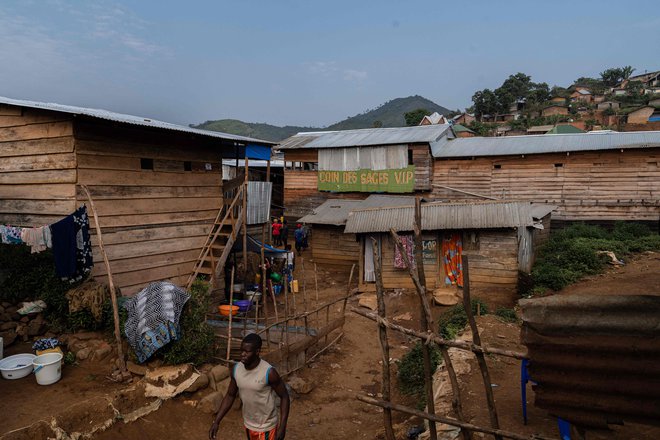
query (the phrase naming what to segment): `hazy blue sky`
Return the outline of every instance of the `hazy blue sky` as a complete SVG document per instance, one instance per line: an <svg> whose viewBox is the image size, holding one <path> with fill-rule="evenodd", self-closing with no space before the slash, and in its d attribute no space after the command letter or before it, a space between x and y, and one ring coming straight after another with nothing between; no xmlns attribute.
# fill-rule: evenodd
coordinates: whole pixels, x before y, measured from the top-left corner
<svg viewBox="0 0 660 440"><path fill-rule="evenodd" d="M609 0L443 1L378 1L254 0L214 1L132 0L1 0L0 5L0 96L107 109L184 124L202 122L209 119L231 118L277 124L325 126L398 97L419 94L451 109L469 106L474 90L497 87L509 74L522 71L536 80L565 86L579 76L596 76L607 67L631 65L640 71L660 69L660 11L657 1L640 0L630 3Z"/></svg>

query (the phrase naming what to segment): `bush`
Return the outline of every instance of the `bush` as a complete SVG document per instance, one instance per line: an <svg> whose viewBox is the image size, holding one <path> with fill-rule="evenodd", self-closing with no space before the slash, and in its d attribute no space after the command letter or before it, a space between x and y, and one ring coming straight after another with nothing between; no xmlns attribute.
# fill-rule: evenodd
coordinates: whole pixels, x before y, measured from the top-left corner
<svg viewBox="0 0 660 440"><path fill-rule="evenodd" d="M513 323L517 323L519 320L515 310L501 307L502 308L498 308L495 312L495 315L503 321L506 322Z"/></svg>
<svg viewBox="0 0 660 440"><path fill-rule="evenodd" d="M439 321L439 332L441 337L445 339L454 339L460 331L464 329L468 322L463 304L457 304L449 310L441 315ZM488 313L488 307L481 299L472 299L471 303L473 315L477 315L477 308L482 316Z"/></svg>
<svg viewBox="0 0 660 440"><path fill-rule="evenodd" d="M197 365L210 361L214 353L215 334L212 327L205 322L205 314L209 308L210 298L209 286L207 282L197 279L193 284L190 290L191 297L186 303L180 319L180 327L181 335L179 340L169 344L161 350L164 362L170 365L189 363Z"/></svg>
<svg viewBox="0 0 660 440"><path fill-rule="evenodd" d="M419 399L420 403L424 402L424 391L425 387L422 343L418 341L409 352L405 354L398 363L398 374L397 372L398 386L402 393L409 395L416 395ZM441 362L441 355L438 347L430 343L431 351L431 368L434 372Z"/></svg>

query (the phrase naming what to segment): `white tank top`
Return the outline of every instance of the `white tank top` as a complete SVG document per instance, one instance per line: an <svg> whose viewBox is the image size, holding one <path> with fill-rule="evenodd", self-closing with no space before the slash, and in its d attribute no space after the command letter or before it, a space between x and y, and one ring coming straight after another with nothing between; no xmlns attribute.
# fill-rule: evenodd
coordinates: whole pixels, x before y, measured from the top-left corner
<svg viewBox="0 0 660 440"><path fill-rule="evenodd" d="M233 371L234 376L242 403L242 411L245 427L253 431L262 432L270 431L277 425L279 418L279 410L280 400L273 388L268 384L268 375L272 366L262 358L258 364L253 370L247 370L242 362L236 364Z"/></svg>

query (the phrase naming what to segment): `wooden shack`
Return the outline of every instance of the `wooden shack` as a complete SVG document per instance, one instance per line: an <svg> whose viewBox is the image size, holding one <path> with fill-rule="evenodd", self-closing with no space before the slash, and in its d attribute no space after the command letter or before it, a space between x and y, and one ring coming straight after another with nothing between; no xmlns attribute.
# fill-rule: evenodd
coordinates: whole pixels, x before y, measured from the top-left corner
<svg viewBox="0 0 660 440"><path fill-rule="evenodd" d="M445 287L447 274L442 263L442 244L444 238L457 234L462 243L462 254L470 256L470 275L471 287L478 289L495 289L512 293L516 289L519 271L530 272L538 246L547 239L551 213L555 206L535 205L525 202L496 202L450 203L431 202L422 204L422 219L423 261L428 288ZM389 233L390 228L403 235L412 233L413 227L414 208L410 206L389 208L372 208L351 211L346 224L345 233L358 235L360 242L360 290L373 290L374 277L365 268L371 267L372 249L368 242L372 237L378 241L383 265L383 283L385 288L415 288L405 269L394 267L394 243Z"/></svg>
<svg viewBox="0 0 660 440"><path fill-rule="evenodd" d="M544 135L491 138L462 138L434 143L431 148L435 159L432 198L449 201L463 201L484 199L519 200L557 205L558 209L553 216L553 223L569 221L590 221L603 223L619 220L658 222L660 215L660 131L647 132Z"/></svg>
<svg viewBox="0 0 660 440"><path fill-rule="evenodd" d="M455 137L450 125L435 125L426 126L364 129L329 132L300 133L282 142L277 148L284 156L285 163L284 180L284 195L285 215L292 221L311 213L318 206L328 199L341 199L364 200L372 193L408 194L430 192L433 178L433 162L430 149L430 143L445 137Z"/></svg>
<svg viewBox="0 0 660 440"><path fill-rule="evenodd" d="M178 284L184 284L192 269L219 210L224 207L221 158L250 156L252 149L263 154L272 146L269 142L221 133L194 129L144 118L92 109L0 98L0 223L20 226L37 226L54 223L88 201L80 185L87 185L94 200L115 283L126 294L133 294L152 281L169 279ZM94 261L93 276L102 281L108 277L98 247L93 220L90 216Z"/></svg>
<svg viewBox="0 0 660 440"><path fill-rule="evenodd" d="M329 199L314 209L312 213L298 219L296 223L303 223L311 228L311 237L310 242L311 256L314 262L326 268L338 269L349 271L353 264L358 264L361 254L360 243L355 234L344 234L345 225L351 211L375 207L414 206L414 198L406 196L371 195L364 200Z"/></svg>

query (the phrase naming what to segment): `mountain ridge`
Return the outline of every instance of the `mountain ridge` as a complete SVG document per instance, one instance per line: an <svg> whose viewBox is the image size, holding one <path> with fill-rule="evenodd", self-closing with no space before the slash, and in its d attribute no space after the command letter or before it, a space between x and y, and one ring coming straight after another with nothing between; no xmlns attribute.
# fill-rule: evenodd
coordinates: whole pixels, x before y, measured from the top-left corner
<svg viewBox="0 0 660 440"><path fill-rule="evenodd" d="M265 123L250 123L235 119L210 120L197 125L191 124L190 127L222 132L277 142L287 138L299 132L326 131L371 128L380 123L382 127L401 127L406 125L404 115L405 113L422 108L427 110L431 113L436 112L443 114L448 114L451 110L437 104L430 100L419 95L415 95L403 98L396 98L384 103L379 106L325 127L294 126L290 125L280 127Z"/></svg>

